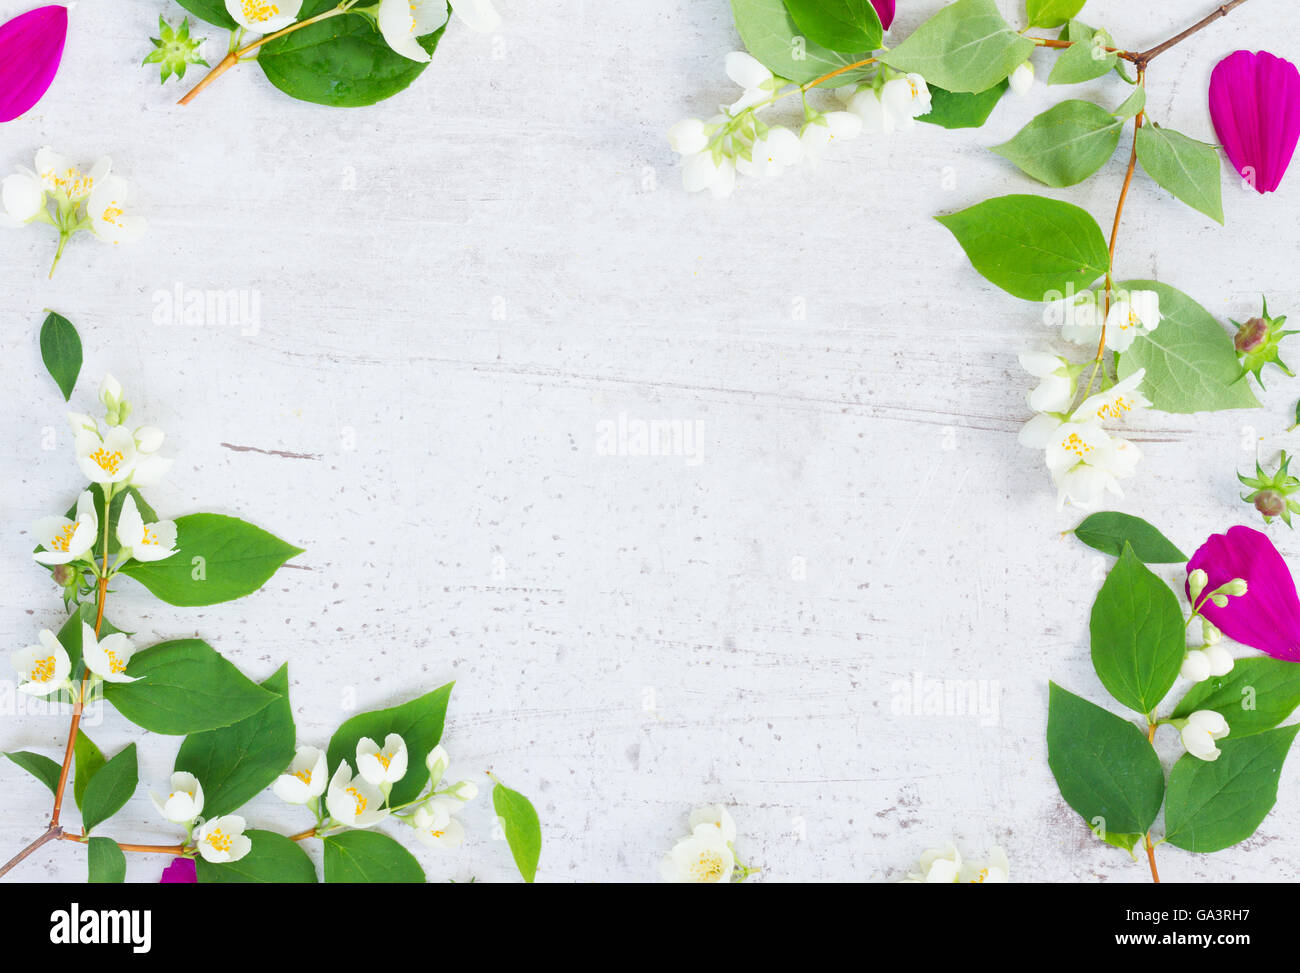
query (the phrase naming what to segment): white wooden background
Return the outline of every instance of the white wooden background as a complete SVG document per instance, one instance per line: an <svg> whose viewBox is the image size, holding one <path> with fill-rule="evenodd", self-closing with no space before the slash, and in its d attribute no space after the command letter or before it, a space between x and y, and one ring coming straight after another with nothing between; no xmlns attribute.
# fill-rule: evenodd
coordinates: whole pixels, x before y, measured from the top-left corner
<svg viewBox="0 0 1300 973"><path fill-rule="evenodd" d="M898 880L924 848L954 839L972 857L1003 844L1017 880L1147 881L1146 867L1095 841L1060 799L1044 758L1047 679L1102 702L1088 658L1086 620L1104 561L1059 534L1080 516L1058 511L1039 456L1016 446L1027 384L1014 354L1044 333L1035 310L977 277L934 214L1035 186L986 149L1071 90L1037 85L1028 99L1007 98L984 131L934 129L841 146L824 162L719 202L682 193L665 129L735 97L721 59L738 45L726 1L503 3L501 33L485 38L453 23L432 68L407 92L372 109L332 110L288 100L251 65L232 72L186 109L173 104L183 89L140 67L162 3L77 4L61 75L37 110L0 130L0 164L21 165L45 143L88 163L105 151L136 185L152 228L130 248L76 239L52 282L44 278L55 240L42 228L1 234L4 377L0 642L17 649L60 618L57 594L30 561L30 520L65 506L79 485L59 398L38 359L40 309L57 307L80 327L88 360L73 406L86 410L104 370L124 381L140 419L165 426L175 471L150 497L161 513L236 512L308 550L253 598L201 610L162 607L124 580L109 615L144 641L200 634L259 679L288 658L300 742L325 743L354 693L362 709L385 705L456 679L445 742L465 777L490 769L535 800L545 828L542 881L651 880L694 803L725 802L739 823L738 853L769 881ZM1139 178L1131 195L1118 255L1121 275L1157 278L1187 291L1223 318L1297 308L1298 173L1269 198L1226 187L1227 228L1219 228ZM1300 384L1275 377L1263 411L1215 416L1143 418L1134 436L1147 456L1121 507L1150 518L1190 551L1208 534L1255 516L1238 501L1234 472L1283 445ZM1276 45L1280 0L1256 0L1152 65L1149 108L1154 119L1212 141L1205 89L1213 62L1231 50ZM1300 878L1300 769L1284 773L1278 807L1251 841L1209 858L1160 849L1167 880ZM180 288L252 291L260 301L260 328L156 325L155 293ZM1143 5L1093 0L1085 16L1131 46L1150 46L1204 14L1206 1ZM418 852L433 878L511 879L485 794L465 814L471 838L459 853ZM600 455L598 431L618 418L696 423L702 458ZM976 681L998 697L997 719L896 713L898 685L921 677ZM172 840L146 793L164 786L178 740L151 736L140 749L143 785L111 829L121 840ZM49 793L4 761L0 849L15 851L42 828ZM16 715L3 723L4 749L61 750L65 718ZM1094 180L1058 195L1088 207L1108 228L1128 146ZM76 848L40 851L14 877L81 880L86 866ZM310 823L267 793L248 809L252 824L294 830ZM108 751L139 735L111 712L91 734ZM894 37L905 36L938 2L902 2ZM163 861L133 855L129 878L154 882ZM1112 105L1125 93L1110 80L1083 89ZM1271 533L1297 559L1300 545L1284 528ZM214 64L225 39L205 27ZM29 4L2 0L5 19Z"/></svg>

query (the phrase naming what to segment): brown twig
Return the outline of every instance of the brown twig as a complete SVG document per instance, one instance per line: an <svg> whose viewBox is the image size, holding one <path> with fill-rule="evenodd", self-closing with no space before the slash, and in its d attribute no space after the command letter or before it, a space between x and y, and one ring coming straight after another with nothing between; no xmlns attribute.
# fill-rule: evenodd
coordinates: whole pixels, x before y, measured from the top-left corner
<svg viewBox="0 0 1300 973"><path fill-rule="evenodd" d="M1149 831L1144 837L1145 848L1152 877L1153 883L1160 884L1160 879L1155 858L1154 848Z"/></svg>
<svg viewBox="0 0 1300 973"><path fill-rule="evenodd" d="M165 845L151 845L116 842L119 848L124 851L144 853L150 853L180 855L186 850L183 844ZM82 843L86 843L90 840L88 836L62 832L59 837L64 840Z"/></svg>
<svg viewBox="0 0 1300 973"><path fill-rule="evenodd" d="M1185 30L1154 47L1138 55L1138 63L1143 66L1159 55L1197 33L1216 20L1225 16L1247 0L1231 0L1216 9L1200 21Z"/></svg>
<svg viewBox="0 0 1300 973"><path fill-rule="evenodd" d="M2 877L13 868L24 860L42 846L50 841L55 840L63 834L62 829L56 826L51 827L0 868L0 877Z"/></svg>

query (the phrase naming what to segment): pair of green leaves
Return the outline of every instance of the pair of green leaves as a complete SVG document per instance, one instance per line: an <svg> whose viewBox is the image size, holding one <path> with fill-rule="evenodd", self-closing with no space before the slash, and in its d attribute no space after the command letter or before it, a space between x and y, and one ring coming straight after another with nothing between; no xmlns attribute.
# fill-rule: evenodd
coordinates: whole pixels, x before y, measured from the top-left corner
<svg viewBox="0 0 1300 973"><path fill-rule="evenodd" d="M294 98L329 106L352 107L369 105L390 97L407 88L428 66L394 53L368 16L352 13L332 17L293 31L260 47L256 60L271 83ZM237 26L228 13L223 0L177 0L185 9L214 25L232 30ZM338 6L337 0L305 0L298 19L303 21ZM418 41L432 55L446 26Z"/></svg>

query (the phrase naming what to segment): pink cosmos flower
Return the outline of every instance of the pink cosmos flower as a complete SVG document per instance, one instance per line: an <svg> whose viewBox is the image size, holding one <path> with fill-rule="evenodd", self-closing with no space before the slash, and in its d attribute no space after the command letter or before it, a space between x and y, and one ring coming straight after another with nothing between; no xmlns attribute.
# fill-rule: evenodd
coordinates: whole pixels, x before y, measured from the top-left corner
<svg viewBox="0 0 1300 973"><path fill-rule="evenodd" d="M0 26L0 123L9 121L22 115L41 99L54 79L61 60L67 33L67 9L60 5L47 5L24 13Z"/></svg>
<svg viewBox="0 0 1300 973"><path fill-rule="evenodd" d="M163 872L160 883L197 883L196 865L194 859L185 857L175 857Z"/></svg>
<svg viewBox="0 0 1300 973"><path fill-rule="evenodd" d="M1212 72L1209 93L1209 106L1214 126L1229 160L1238 173L1261 194L1275 191L1291 160L1300 135L1300 73L1293 64L1266 52L1253 53L1245 50L1235 52L1220 62Z"/></svg>
<svg viewBox="0 0 1300 973"><path fill-rule="evenodd" d="M884 28L889 28L895 16L895 9L896 5L895 0L871 0L872 5L876 11Z"/></svg>
<svg viewBox="0 0 1300 973"><path fill-rule="evenodd" d="M1188 575L1199 569L1207 574L1206 594L1237 578L1245 580L1248 589L1244 595L1228 598L1225 606L1219 607L1205 597L1201 613L1227 637L1284 661L1300 662L1300 602L1292 575L1285 561L1265 534L1244 526L1234 526L1224 534L1212 535L1194 554L1187 566Z"/></svg>

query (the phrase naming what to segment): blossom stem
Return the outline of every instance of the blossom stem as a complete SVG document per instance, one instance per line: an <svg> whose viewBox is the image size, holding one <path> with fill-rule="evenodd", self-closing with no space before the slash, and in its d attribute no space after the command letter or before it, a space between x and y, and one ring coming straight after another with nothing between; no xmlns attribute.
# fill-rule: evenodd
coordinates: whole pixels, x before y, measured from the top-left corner
<svg viewBox="0 0 1300 973"><path fill-rule="evenodd" d="M1160 879L1155 858L1154 847L1149 831L1144 836L1144 844L1152 877L1153 884L1160 884Z"/></svg>
<svg viewBox="0 0 1300 973"><path fill-rule="evenodd" d="M344 0L339 5L307 19L293 23L282 29L266 35L254 42L236 50L232 47L231 51L196 84L177 104L186 105L221 75L241 61L245 56L270 41L288 34L307 26L348 12L360 0Z"/></svg>
<svg viewBox="0 0 1300 973"><path fill-rule="evenodd" d="M1055 49L1062 49L1069 48L1080 42L1045 38L1029 37L1037 46ZM1137 53L1113 47L1103 47L1104 52L1116 54L1120 58L1135 63L1141 55Z"/></svg>
<svg viewBox="0 0 1300 973"><path fill-rule="evenodd" d="M50 841L57 839L63 833L60 827L52 825L41 835L0 868L0 877L2 877L42 846Z"/></svg>
<svg viewBox="0 0 1300 973"><path fill-rule="evenodd" d="M52 279L54 274L71 234L66 228L60 227L59 245L49 271L48 279Z"/></svg>
<svg viewBox="0 0 1300 973"><path fill-rule="evenodd" d="M1185 30L1156 46L1139 54L1137 63L1142 67L1160 54L1175 46L1198 32L1216 20L1224 17L1235 8L1243 4L1247 0L1230 0L1214 10L1200 21Z"/></svg>
<svg viewBox="0 0 1300 973"><path fill-rule="evenodd" d="M116 842L121 850L131 852L182 855L185 851L185 846L179 843L172 845L151 845ZM58 836L63 840L85 843L89 841L89 836L79 835L63 832Z"/></svg>

